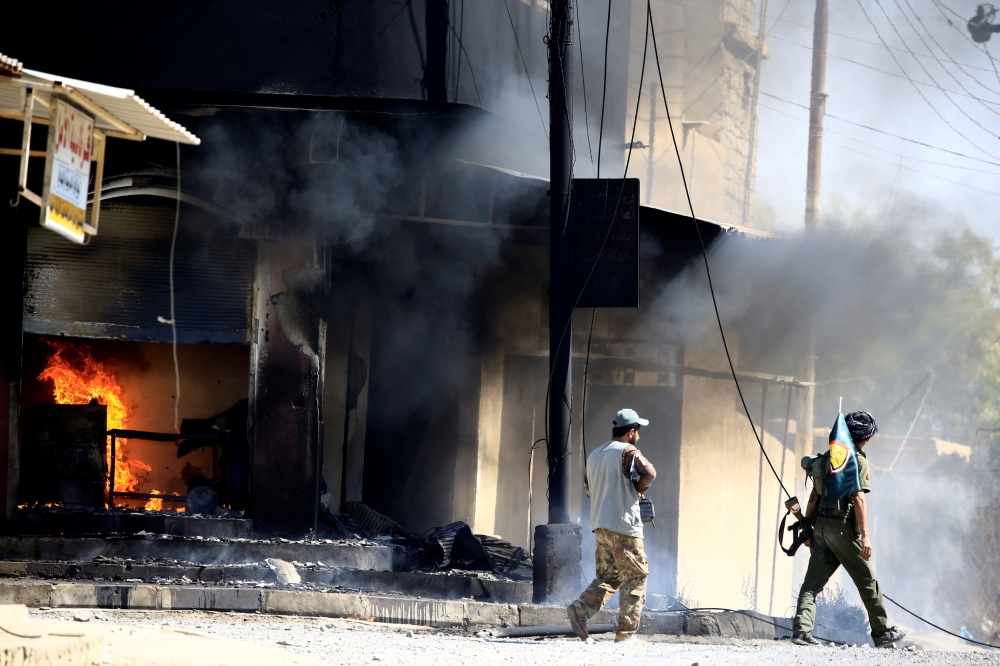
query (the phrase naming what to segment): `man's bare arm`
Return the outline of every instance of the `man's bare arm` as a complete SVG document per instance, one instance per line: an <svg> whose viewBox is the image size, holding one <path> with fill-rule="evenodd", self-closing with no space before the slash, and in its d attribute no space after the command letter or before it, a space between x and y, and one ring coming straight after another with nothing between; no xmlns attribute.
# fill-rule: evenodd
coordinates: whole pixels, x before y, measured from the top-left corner
<svg viewBox="0 0 1000 666"><path fill-rule="evenodd" d="M590 498L589 480L587 476L587 473L585 471L584 478L584 492L586 496L586 497Z"/></svg>
<svg viewBox="0 0 1000 666"><path fill-rule="evenodd" d="M867 509L864 492L860 491L853 494L854 508L857 524L859 528L861 536L861 555L864 560L870 560L873 550L868 530Z"/></svg>
<svg viewBox="0 0 1000 666"><path fill-rule="evenodd" d="M636 471L639 473L639 480L637 486L637 491L639 495L644 495L655 479L656 473L655 467L647 460L642 456L641 451L634 447L630 446L623 453L623 464L624 468L629 469L634 459Z"/></svg>

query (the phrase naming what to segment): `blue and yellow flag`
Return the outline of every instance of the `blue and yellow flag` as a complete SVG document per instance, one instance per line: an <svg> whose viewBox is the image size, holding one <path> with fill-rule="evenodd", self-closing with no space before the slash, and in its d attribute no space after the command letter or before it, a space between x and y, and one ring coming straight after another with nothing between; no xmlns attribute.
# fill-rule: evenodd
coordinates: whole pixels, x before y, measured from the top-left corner
<svg viewBox="0 0 1000 666"><path fill-rule="evenodd" d="M845 421L844 415L840 413L831 431L829 441L829 474L826 492L826 500L831 501L839 500L861 490L856 448Z"/></svg>

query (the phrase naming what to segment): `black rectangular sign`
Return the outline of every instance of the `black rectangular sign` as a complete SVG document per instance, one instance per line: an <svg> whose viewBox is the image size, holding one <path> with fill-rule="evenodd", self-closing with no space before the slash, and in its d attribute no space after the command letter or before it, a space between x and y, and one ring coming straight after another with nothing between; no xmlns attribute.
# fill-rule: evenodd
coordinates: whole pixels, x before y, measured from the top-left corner
<svg viewBox="0 0 1000 666"><path fill-rule="evenodd" d="M574 297L577 307L639 307L639 179L572 179L571 219L573 238L573 275Z"/></svg>

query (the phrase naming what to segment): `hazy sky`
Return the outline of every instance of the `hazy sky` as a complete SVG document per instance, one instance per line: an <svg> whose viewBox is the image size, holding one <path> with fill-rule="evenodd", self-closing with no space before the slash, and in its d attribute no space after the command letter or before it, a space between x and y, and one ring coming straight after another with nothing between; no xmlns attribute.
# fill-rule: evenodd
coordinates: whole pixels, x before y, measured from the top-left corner
<svg viewBox="0 0 1000 666"><path fill-rule="evenodd" d="M935 209L946 211L942 224L955 225L960 217L977 231L1000 239L1000 90L1000 79L989 56L967 38L964 22L954 15L972 17L977 3L971 0L865 0L839 0L831 2L827 74L827 113L822 184L824 214L863 208L871 220L901 221L898 201L924 201ZM804 208L808 110L809 99L814 2L810 0L769 0L766 23L772 56L763 65L760 90L757 202L762 211L772 205L777 229L801 228ZM961 156L863 128L847 121L966 155ZM1000 34L984 46L1000 58Z"/></svg>

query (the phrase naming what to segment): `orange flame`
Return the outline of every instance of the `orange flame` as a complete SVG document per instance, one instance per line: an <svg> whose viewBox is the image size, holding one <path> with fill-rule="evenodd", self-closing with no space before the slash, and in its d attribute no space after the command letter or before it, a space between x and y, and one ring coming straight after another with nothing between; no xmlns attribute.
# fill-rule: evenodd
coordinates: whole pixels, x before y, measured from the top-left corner
<svg viewBox="0 0 1000 666"><path fill-rule="evenodd" d="M88 404L93 400L107 406L107 429L126 429L128 424L129 410L122 398L122 390L113 374L107 371L102 363L95 360L89 345L59 340L44 340L53 350L46 367L37 379L44 381L51 381L54 386L54 396L57 404ZM134 492L140 481L132 469L147 473L153 471L150 466L137 459L130 459L128 455L128 440L116 439L114 491L119 492ZM109 469L111 465L111 447L109 436L106 453ZM151 500L160 502L162 507L162 500Z"/></svg>
<svg viewBox="0 0 1000 666"><path fill-rule="evenodd" d="M163 510L163 499L158 499L152 498L147 501L144 507L145 510L152 511L159 511ZM158 490L154 489L150 493L156 495L163 494Z"/></svg>

